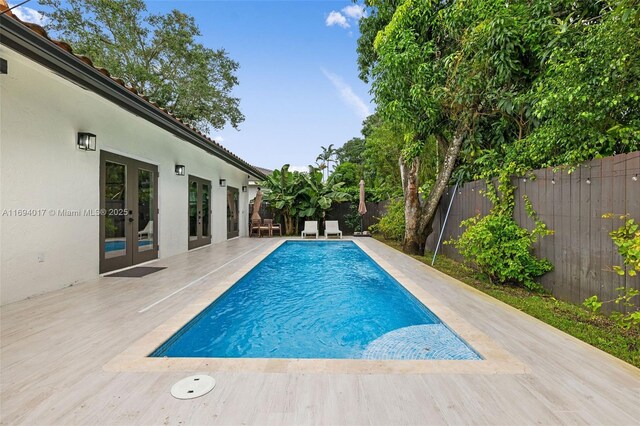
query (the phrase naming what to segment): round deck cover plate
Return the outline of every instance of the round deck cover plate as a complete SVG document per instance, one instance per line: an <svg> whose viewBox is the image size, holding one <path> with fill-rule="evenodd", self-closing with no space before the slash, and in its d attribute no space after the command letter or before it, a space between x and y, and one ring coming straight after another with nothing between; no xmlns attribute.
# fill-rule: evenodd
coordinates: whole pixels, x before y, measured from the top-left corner
<svg viewBox="0 0 640 426"><path fill-rule="evenodd" d="M206 375L193 375L179 381L172 386L171 391L172 396L178 399L193 399L204 395L211 391L215 386L216 382L213 377Z"/></svg>

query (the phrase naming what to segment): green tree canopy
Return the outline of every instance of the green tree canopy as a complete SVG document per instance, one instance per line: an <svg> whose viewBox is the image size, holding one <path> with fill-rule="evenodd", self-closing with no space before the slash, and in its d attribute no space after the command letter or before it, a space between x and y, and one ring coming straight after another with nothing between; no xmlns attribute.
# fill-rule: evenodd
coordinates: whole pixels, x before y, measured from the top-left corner
<svg viewBox="0 0 640 426"><path fill-rule="evenodd" d="M357 164L362 164L364 160L363 155L365 148L365 140L358 137L354 137L348 141L341 147L336 150L336 155L338 164L346 162Z"/></svg>
<svg viewBox="0 0 640 426"><path fill-rule="evenodd" d="M510 161L519 161L529 168L568 164L572 165L597 157L638 150L640 146L640 3L636 0L618 0L605 2L598 2L601 8L578 20L572 15L567 16L553 27L553 41L544 52L547 58L545 70L532 89L532 97L535 102L532 115L538 124L530 136L508 153Z"/></svg>
<svg viewBox="0 0 640 426"><path fill-rule="evenodd" d="M143 0L66 0L40 0L41 5L49 6L54 12L43 12L48 19L47 30L54 32L56 36L72 45L75 52L90 57L96 66L103 67L160 105L200 130L220 129L229 124L236 128L245 119L239 108L239 99L231 96L231 90L239 83L235 74L239 66L223 49L213 50L197 42L195 38L201 35L194 18L177 10L164 14L150 14Z"/></svg>

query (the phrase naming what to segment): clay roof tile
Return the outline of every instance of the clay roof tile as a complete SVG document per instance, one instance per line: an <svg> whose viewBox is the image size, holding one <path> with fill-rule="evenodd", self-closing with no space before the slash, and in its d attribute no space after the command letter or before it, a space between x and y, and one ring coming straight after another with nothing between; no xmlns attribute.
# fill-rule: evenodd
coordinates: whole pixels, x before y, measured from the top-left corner
<svg viewBox="0 0 640 426"><path fill-rule="evenodd" d="M83 55L76 55L76 57L86 64L92 67L94 67L91 59Z"/></svg>
<svg viewBox="0 0 640 426"><path fill-rule="evenodd" d="M9 6L7 2L4 0L0 0L0 12L4 12L7 16L14 17L14 16L10 9L9 11Z"/></svg>
<svg viewBox="0 0 640 426"><path fill-rule="evenodd" d="M71 46L67 43L62 41L54 40L52 40L56 45L69 53L73 53Z"/></svg>
<svg viewBox="0 0 640 426"><path fill-rule="evenodd" d="M111 75L109 71L107 69L103 68L96 68L99 72L107 77L111 77Z"/></svg>

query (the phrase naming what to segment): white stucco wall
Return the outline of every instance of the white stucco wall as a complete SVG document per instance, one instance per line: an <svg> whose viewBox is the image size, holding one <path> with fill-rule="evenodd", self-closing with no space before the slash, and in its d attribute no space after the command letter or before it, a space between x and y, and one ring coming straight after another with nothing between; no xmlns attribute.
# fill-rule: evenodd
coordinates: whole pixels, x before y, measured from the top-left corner
<svg viewBox="0 0 640 426"><path fill-rule="evenodd" d="M188 196L188 176L175 176L174 164L184 164L188 174L212 181L212 242L226 240L226 189L218 185L220 177L226 179L228 185L239 189L247 183L247 174L238 169L90 92L58 76L32 61L2 46L0 53L8 62L9 73L0 77L0 211L6 213L0 219L0 305L96 278L99 270L99 220L98 216L78 217L49 216L48 209L99 209L100 149L158 165L159 241L161 258L187 252L188 236L187 200ZM97 134L97 152L86 152L76 149L76 137L79 130ZM248 193L239 192L240 236L247 235ZM44 215L16 217L6 215L12 209L44 209Z"/></svg>

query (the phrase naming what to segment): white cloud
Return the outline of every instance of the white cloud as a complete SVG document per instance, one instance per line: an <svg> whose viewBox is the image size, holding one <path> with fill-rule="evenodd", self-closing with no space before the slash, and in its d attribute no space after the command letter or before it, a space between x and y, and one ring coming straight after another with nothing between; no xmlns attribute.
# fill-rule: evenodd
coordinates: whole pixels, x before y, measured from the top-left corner
<svg viewBox="0 0 640 426"><path fill-rule="evenodd" d="M365 12L364 11L364 7L360 5L356 4L352 5L350 5L342 9L343 14L347 17L357 20L364 16Z"/></svg>
<svg viewBox="0 0 640 426"><path fill-rule="evenodd" d="M367 117L371 114L368 106L353 90L341 77L324 69L321 69L323 73L336 89L344 103L351 108L351 109L359 118L363 119Z"/></svg>
<svg viewBox="0 0 640 426"><path fill-rule="evenodd" d="M216 137L215 135L212 139L216 142L220 144L224 141L224 138L222 136L218 135Z"/></svg>
<svg viewBox="0 0 640 426"><path fill-rule="evenodd" d="M289 167L289 171L292 172L296 171L298 172L307 173L309 170L309 166L295 166L293 165Z"/></svg>
<svg viewBox="0 0 640 426"><path fill-rule="evenodd" d="M343 28L348 28L351 26L350 25L347 21L346 17L339 12L335 11L331 11L327 17L325 22L327 26L330 26L337 25Z"/></svg>
<svg viewBox="0 0 640 426"><path fill-rule="evenodd" d="M42 14L36 10L25 6L22 6L11 10L21 21L25 22L32 23L42 26L47 23L47 18Z"/></svg>
<svg viewBox="0 0 640 426"><path fill-rule="evenodd" d="M366 16L365 10L363 6L357 4L353 4L343 8L341 12L337 11L331 11L325 21L326 25L329 26L337 25L341 27L346 29L351 27L351 23L355 23L357 25L358 21L364 16Z"/></svg>

